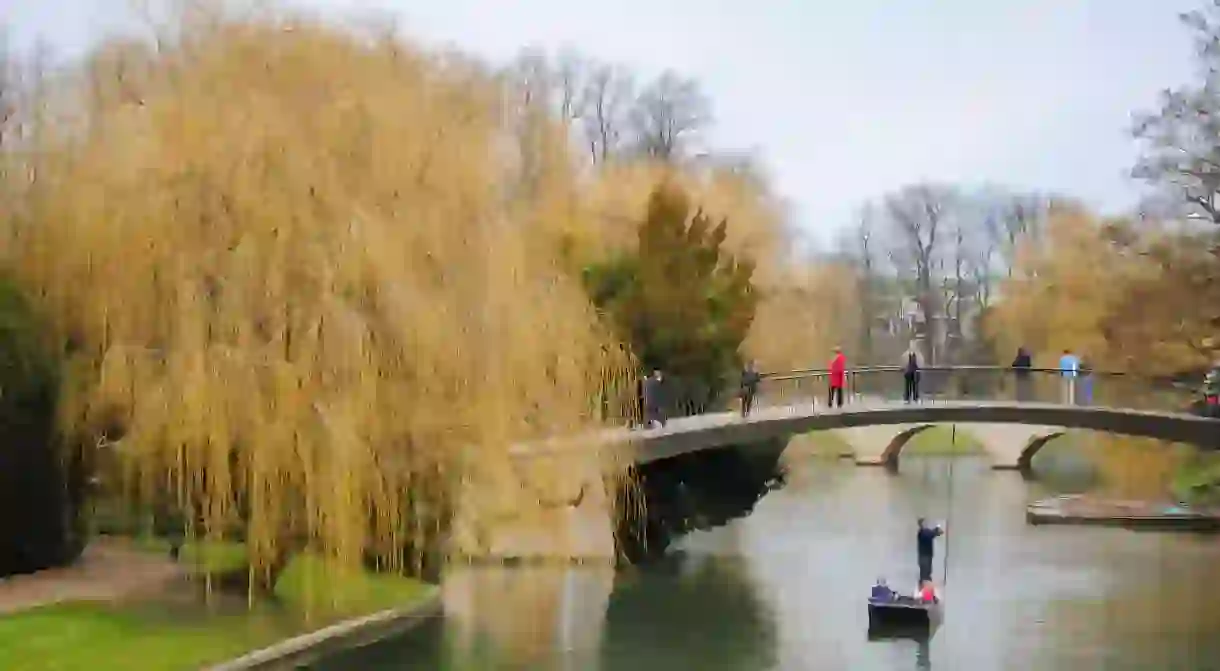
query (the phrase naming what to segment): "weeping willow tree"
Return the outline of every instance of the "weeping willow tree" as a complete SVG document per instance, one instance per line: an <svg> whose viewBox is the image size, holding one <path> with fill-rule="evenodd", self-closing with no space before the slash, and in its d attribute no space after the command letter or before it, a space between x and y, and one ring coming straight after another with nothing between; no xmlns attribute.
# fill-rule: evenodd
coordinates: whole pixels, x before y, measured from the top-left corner
<svg viewBox="0 0 1220 671"><path fill-rule="evenodd" d="M148 42L111 42L55 84L59 113L46 117L15 159L32 179L12 182L15 206L2 214L3 260L49 325L66 360L61 425L75 445L109 444L131 497L146 505L170 500L196 538L242 537L250 549L252 582L269 582L290 553L309 549L345 566L373 556L387 568L402 568L403 549L438 540L462 464L477 463L500 486L511 490L509 446L525 439L579 431L604 417L605 392L631 364L598 323L579 283L562 269L544 208L508 207L502 185L514 172L506 146L501 83L474 63L416 52L396 40L261 14L240 19L193 13ZM509 492L524 515L529 497Z"/></svg>

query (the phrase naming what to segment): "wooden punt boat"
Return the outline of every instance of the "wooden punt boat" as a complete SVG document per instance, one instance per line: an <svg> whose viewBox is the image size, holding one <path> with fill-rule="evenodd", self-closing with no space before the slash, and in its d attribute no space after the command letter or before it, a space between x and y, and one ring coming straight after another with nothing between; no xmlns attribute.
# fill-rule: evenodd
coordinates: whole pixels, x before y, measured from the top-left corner
<svg viewBox="0 0 1220 671"><path fill-rule="evenodd" d="M908 636L931 635L942 622L944 605L943 598L931 603L923 602L908 596L897 596L889 600L879 600L869 599L868 604L869 628L870 637Z"/></svg>

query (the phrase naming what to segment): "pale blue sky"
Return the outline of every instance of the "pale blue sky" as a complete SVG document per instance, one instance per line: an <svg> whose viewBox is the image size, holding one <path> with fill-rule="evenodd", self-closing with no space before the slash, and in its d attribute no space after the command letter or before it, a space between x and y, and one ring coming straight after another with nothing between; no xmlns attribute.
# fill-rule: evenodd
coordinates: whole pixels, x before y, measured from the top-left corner
<svg viewBox="0 0 1220 671"><path fill-rule="evenodd" d="M914 181L986 182L1072 194L1099 208L1114 211L1133 205L1139 186L1126 176L1136 150L1126 131L1132 110L1152 106L1159 90L1191 78L1190 45L1177 13L1198 7L1201 0L765 0L750 2L721 0L298 0L295 4L342 11L380 10L398 15L404 32L434 44L453 44L495 60L509 60L522 46L573 47L596 59L626 64L646 77L669 66L699 79L715 102L717 123L710 140L719 147L758 149L780 192L792 202L797 223L823 240L851 220L862 201ZM24 44L39 33L63 52L86 45L128 5L122 0L0 0L13 37Z"/></svg>

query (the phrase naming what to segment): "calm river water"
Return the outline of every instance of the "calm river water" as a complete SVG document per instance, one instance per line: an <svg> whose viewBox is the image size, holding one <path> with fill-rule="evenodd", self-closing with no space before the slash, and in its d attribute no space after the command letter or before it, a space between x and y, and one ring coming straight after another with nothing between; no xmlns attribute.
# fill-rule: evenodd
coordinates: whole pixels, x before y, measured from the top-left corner
<svg viewBox="0 0 1220 671"><path fill-rule="evenodd" d="M1017 474L991 472L982 460L905 458L899 475L816 458L792 464L789 486L764 498L753 514L726 527L686 538L671 560L654 567L615 572L598 568L465 568L452 570L445 582L446 615L402 637L328 660L317 671L459 670L502 669L583 671L936 670L1220 670L1220 539L1206 537L1064 527L1028 527L1024 521L1024 504L1055 488L1024 483ZM945 621L930 642L868 642L865 592L879 574L905 589L915 581L914 524L918 515L948 522L950 534L937 548L937 579L947 565Z"/></svg>

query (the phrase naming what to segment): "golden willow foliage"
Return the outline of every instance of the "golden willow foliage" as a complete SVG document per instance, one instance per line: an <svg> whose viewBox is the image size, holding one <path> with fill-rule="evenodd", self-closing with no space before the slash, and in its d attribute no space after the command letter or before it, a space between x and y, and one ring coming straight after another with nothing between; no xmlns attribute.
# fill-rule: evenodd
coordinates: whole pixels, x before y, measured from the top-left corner
<svg viewBox="0 0 1220 671"><path fill-rule="evenodd" d="M65 83L70 98L85 102L83 123L55 129L33 150L39 179L20 194L29 218L4 218L5 260L55 327L55 336L73 360L64 407L65 431L88 442L117 419L127 432L117 448L143 498L167 488L201 525L195 532L217 537L245 519L254 566L265 569L293 543L345 562L371 552L396 566L397 548L428 535L419 506L443 504L462 458L504 471L512 441L573 432L599 421L598 390L629 367L600 327L578 283L561 269L545 217L559 215L543 196L520 197L507 207L503 185L510 177L502 85L474 65L429 57L388 39L368 39L305 21L211 20L186 23L156 50L139 44L109 46Z"/></svg>
<svg viewBox="0 0 1220 671"><path fill-rule="evenodd" d="M648 200L657 184L666 182L685 192L691 202L715 221L728 219L725 248L735 256L755 260L761 277L768 277L788 250L789 237L784 227L783 213L760 180L722 168L684 170L673 166L643 162L609 164L596 175L586 198L591 220L595 220L604 245L611 249L632 248L636 242L636 230L645 217Z"/></svg>
<svg viewBox="0 0 1220 671"><path fill-rule="evenodd" d="M782 371L826 367L835 346L846 346L858 341L857 294L853 280L853 269L828 263L824 265L788 268L785 275L763 287L764 299L759 305L754 324L745 345L748 354L756 359L761 370Z"/></svg>

